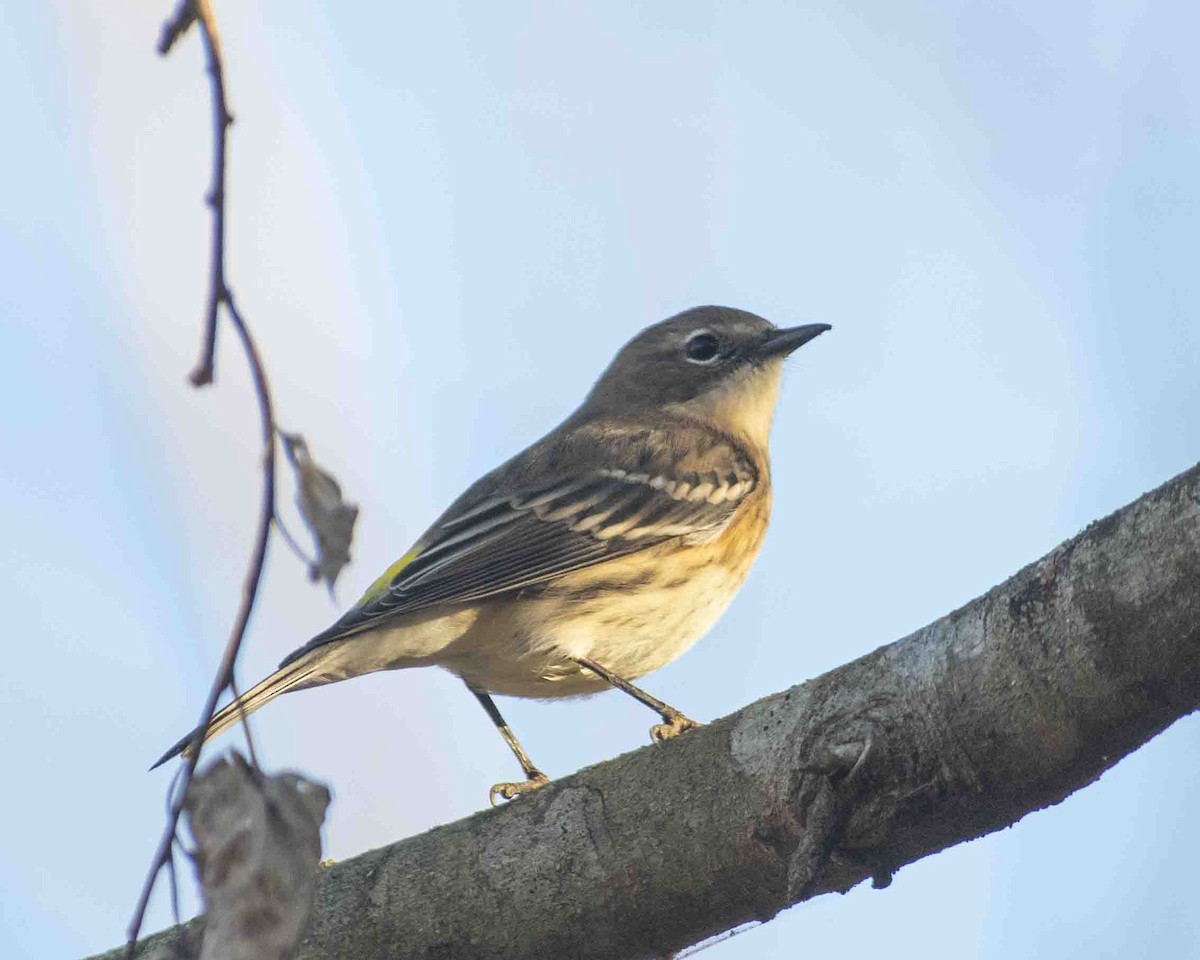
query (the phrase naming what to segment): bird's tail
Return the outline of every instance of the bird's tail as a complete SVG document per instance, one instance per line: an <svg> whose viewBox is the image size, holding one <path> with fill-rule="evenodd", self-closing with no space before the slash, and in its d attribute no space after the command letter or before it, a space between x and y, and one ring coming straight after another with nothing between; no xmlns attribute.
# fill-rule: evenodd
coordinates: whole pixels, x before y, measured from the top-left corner
<svg viewBox="0 0 1200 960"><path fill-rule="evenodd" d="M278 696L284 693L311 685L305 682L311 679L316 670L310 658L304 658L285 666L227 705L215 714L203 737L204 743L214 737ZM198 730L194 730L182 738L151 766L151 771L174 757L184 753L194 740Z"/></svg>

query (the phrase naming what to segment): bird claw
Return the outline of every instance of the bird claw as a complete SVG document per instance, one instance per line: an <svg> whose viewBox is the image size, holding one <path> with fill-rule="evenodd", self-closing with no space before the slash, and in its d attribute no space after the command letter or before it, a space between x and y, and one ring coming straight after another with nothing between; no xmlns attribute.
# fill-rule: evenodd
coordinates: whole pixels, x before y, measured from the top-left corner
<svg viewBox="0 0 1200 960"><path fill-rule="evenodd" d="M701 724L688 718L682 714L678 713L670 716L664 716L664 723L656 725L650 729L651 739L656 742L662 742L673 738L686 731L700 727Z"/></svg>
<svg viewBox="0 0 1200 960"><path fill-rule="evenodd" d="M535 771L528 780L520 782L511 782L499 783L492 786L489 792L490 803L493 807L497 805L497 797L507 800L512 800L521 795L536 790L549 784L551 780L543 774Z"/></svg>

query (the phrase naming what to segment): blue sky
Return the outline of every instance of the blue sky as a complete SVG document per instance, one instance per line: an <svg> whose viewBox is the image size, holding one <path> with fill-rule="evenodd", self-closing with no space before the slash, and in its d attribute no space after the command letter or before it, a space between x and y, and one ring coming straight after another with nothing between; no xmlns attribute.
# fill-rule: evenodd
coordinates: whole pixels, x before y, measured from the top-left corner
<svg viewBox="0 0 1200 960"><path fill-rule="evenodd" d="M773 443L777 511L767 545L741 597L705 641L644 685L699 719L711 718L889 642L976 596L1097 518L1194 463L1199 453L1200 69L1195 5L1128 3L688 3L647 4L220 5L232 101L230 277L269 365L281 425L301 432L362 508L355 558L339 589L347 603L472 479L548 429L575 404L615 349L641 326L696 303L730 303L786 324L825 320L836 328L791 363ZM164 61L152 49L166 5L7 3L0 15L0 76L7 98L0 389L8 549L0 551L0 595L10 622L0 697L4 790L0 956L75 957L119 942L158 832L168 774L144 768L194 720L235 606L257 504L257 436L248 381L230 336L222 338L217 387L198 393L184 384L198 348L207 238L208 98L195 36ZM1187 718L1078 795L1003 832L902 870L890 890L821 899L709 950L714 960L826 953L928 958L1186 956L1200 951L1193 899L1200 723ZM334 786L326 850L340 859L480 809L489 784L516 772L486 718L453 677L426 671L374 677L280 700L254 719L266 763L302 769ZM618 694L575 703L500 705L536 760L554 776L643 745L650 716ZM279 543L273 549L239 676L248 684L339 614ZM147 927L170 919L159 896Z"/></svg>

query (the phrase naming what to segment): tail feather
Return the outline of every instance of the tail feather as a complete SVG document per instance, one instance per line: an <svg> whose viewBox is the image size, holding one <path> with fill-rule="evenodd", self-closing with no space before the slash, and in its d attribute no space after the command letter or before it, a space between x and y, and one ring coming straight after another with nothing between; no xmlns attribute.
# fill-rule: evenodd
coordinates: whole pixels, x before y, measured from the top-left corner
<svg viewBox="0 0 1200 960"><path fill-rule="evenodd" d="M278 696L295 688L309 678L314 671L313 664L302 661L296 661L278 670L241 696L224 707L215 714L202 739L206 742L238 722L242 716L250 714ZM151 766L151 771L186 751L193 742L198 732L198 727L182 738Z"/></svg>

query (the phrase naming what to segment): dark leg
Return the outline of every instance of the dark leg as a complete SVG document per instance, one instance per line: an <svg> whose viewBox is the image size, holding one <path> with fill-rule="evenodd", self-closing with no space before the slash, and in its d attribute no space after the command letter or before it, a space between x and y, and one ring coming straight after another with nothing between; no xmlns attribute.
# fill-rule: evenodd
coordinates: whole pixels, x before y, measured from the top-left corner
<svg viewBox="0 0 1200 960"><path fill-rule="evenodd" d="M521 794L537 789L549 783L549 779L533 764L503 718L489 694L468 685L468 687L480 703L519 762L527 778L524 782L510 783L499 783L492 786L489 795L493 807L497 796L510 800Z"/></svg>
<svg viewBox="0 0 1200 960"><path fill-rule="evenodd" d="M685 731L701 726L669 705L661 701L593 661L583 658L571 658L578 664L596 674L613 686L628 694L646 706L659 713L665 722L651 728L650 734L653 740L658 741L670 739Z"/></svg>

